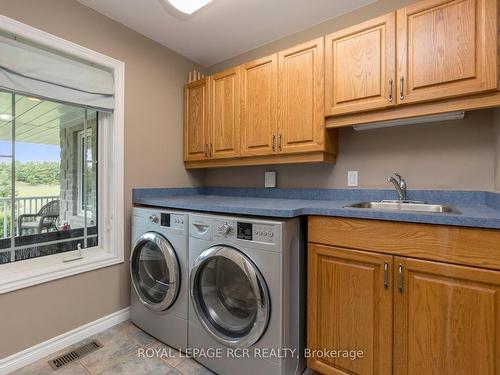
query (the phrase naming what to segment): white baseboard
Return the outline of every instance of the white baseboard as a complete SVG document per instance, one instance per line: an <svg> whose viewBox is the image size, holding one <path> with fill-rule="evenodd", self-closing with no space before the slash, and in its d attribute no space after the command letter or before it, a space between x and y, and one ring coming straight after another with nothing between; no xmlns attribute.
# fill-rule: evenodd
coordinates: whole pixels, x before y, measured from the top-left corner
<svg viewBox="0 0 500 375"><path fill-rule="evenodd" d="M130 308L128 307L103 317L94 321L67 332L7 357L0 359L0 375L8 374L8 373L32 363L53 353L74 344L91 336L129 319L130 313Z"/></svg>

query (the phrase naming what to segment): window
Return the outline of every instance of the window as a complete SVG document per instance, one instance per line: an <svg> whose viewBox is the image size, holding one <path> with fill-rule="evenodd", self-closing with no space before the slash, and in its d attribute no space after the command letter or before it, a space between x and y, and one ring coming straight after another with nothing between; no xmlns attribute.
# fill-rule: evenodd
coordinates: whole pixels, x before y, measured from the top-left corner
<svg viewBox="0 0 500 375"><path fill-rule="evenodd" d="M0 211L0 264L24 260L97 246L99 237L97 207L98 188L97 173L99 168L98 155L98 144L99 124L97 111L71 105L4 92L0 92L0 147L2 154L0 161Z"/></svg>
<svg viewBox="0 0 500 375"><path fill-rule="evenodd" d="M36 284L123 262L124 258L123 175L123 149L124 63L82 47L0 15L0 111L0 294Z"/></svg>

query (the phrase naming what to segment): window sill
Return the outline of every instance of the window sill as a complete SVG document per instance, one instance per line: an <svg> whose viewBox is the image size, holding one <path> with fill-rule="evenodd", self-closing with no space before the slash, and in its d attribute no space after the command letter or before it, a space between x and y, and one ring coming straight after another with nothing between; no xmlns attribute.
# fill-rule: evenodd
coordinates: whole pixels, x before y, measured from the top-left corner
<svg viewBox="0 0 500 375"><path fill-rule="evenodd" d="M74 275L121 263L125 260L103 249L95 247L83 250L84 259L67 262L63 262L63 259L73 255L77 255L77 251L67 252L59 254L15 262L2 265L0 269L0 295L5 293Z"/></svg>

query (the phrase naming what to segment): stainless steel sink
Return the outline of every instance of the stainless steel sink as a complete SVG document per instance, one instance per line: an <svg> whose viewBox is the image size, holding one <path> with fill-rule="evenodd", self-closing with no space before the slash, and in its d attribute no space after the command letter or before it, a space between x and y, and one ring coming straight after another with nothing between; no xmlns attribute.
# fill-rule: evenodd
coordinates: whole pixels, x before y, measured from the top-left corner
<svg viewBox="0 0 500 375"><path fill-rule="evenodd" d="M438 213L461 214L457 209L449 205L431 204L419 201L414 201L385 200L381 201L361 202L345 206L345 208L359 208L380 210L401 211L412 211L432 213Z"/></svg>

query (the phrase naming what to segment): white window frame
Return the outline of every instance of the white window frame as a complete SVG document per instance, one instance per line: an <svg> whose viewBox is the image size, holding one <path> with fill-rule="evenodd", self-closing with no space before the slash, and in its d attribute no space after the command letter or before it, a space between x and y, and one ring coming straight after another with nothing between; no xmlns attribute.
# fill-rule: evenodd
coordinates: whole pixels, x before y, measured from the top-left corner
<svg viewBox="0 0 500 375"><path fill-rule="evenodd" d="M82 161L86 156L82 149L84 145L84 130L77 131L77 203L78 207L77 212L78 216L85 216L85 210L81 207L85 204L83 204L84 194L82 190L83 183L82 174L83 176ZM93 219L92 216L93 213L92 210L87 210L86 214L87 219ZM88 128L85 132L92 132L92 129ZM99 130L99 121L96 126Z"/></svg>
<svg viewBox="0 0 500 375"><path fill-rule="evenodd" d="M77 212L79 216L84 216L84 211L82 207L83 205L83 193L82 189L83 183L82 172L83 174L82 161L85 156L82 149L84 145L84 130L77 131L77 192L78 190L77 197L77 203L78 207Z"/></svg>
<svg viewBox="0 0 500 375"><path fill-rule="evenodd" d="M77 254L78 250L0 265L0 294L70 276L125 262L124 260L124 101L125 63L109 57L2 15L0 15L0 31L15 35L23 39L29 40L45 47L95 64L109 69L113 72L115 85L115 108L112 114L101 116L102 125L100 129L99 154L100 159L98 200L99 204L99 218L98 223L99 245L83 251L83 259L63 263L63 259ZM102 145L106 145L108 149L103 149Z"/></svg>

